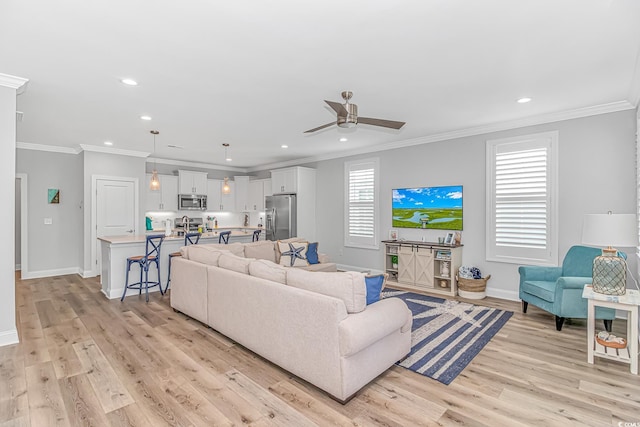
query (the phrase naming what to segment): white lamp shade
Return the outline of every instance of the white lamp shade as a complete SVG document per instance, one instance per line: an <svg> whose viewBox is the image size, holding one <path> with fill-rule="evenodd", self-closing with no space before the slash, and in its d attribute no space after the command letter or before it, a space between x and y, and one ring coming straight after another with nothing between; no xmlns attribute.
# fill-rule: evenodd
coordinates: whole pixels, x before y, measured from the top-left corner
<svg viewBox="0 0 640 427"><path fill-rule="evenodd" d="M638 225L635 214L585 214L584 217L582 239L582 243L595 246L628 247L634 247L638 245Z"/></svg>

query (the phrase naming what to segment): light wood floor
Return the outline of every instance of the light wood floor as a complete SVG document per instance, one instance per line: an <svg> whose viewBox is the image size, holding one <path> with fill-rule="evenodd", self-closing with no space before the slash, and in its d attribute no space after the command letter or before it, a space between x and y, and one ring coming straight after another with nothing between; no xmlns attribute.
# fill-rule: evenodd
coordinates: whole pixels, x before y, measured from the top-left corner
<svg viewBox="0 0 640 427"><path fill-rule="evenodd" d="M640 423L640 377L631 375L628 365L597 359L595 365L587 365L585 321L566 324L562 332L556 332L553 317L531 306L527 315L520 313L520 304L488 298L478 303L515 311L515 315L449 387L397 366L390 369L366 387L346 405L339 404L314 387L298 379L196 321L171 310L168 296L153 295L148 304L136 296L110 302L101 294L98 280L73 275L16 282L17 316L21 344L0 347L0 426L134 425L141 426L185 425L206 426L220 425L293 426L320 425L369 426L458 425L515 426L617 425L621 422ZM625 321L614 321L614 333L625 331Z"/></svg>

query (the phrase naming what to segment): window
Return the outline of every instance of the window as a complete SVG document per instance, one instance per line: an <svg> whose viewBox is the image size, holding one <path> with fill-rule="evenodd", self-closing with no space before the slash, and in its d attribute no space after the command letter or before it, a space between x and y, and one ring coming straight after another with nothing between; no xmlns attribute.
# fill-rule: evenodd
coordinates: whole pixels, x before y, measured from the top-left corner
<svg viewBox="0 0 640 427"><path fill-rule="evenodd" d="M491 261L545 265L557 265L557 172L556 165L558 132L544 133L505 139L487 141L487 232L486 247L487 259Z"/></svg>
<svg viewBox="0 0 640 427"><path fill-rule="evenodd" d="M363 160L345 162L345 183L346 187L345 196L345 246L374 249L378 249L378 212L377 205L379 160L376 158Z"/></svg>

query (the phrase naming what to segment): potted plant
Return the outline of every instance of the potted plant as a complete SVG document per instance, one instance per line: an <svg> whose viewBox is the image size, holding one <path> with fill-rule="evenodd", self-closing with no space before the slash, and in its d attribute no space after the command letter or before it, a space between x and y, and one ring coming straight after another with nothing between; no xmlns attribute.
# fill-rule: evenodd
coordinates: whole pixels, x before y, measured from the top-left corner
<svg viewBox="0 0 640 427"><path fill-rule="evenodd" d="M398 267L398 256L396 255L392 255L391 258L392 268L397 269Z"/></svg>

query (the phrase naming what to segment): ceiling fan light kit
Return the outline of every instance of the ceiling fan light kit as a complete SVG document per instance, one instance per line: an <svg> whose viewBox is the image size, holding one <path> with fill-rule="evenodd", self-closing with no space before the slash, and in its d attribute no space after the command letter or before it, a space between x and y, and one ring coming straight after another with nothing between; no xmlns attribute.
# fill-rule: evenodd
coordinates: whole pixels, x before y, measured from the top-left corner
<svg viewBox="0 0 640 427"><path fill-rule="evenodd" d="M359 123L382 127L390 128L398 130L406 123L404 122L394 121L390 120L370 118L366 117L358 117L358 109L357 105L349 102L353 95L353 92L349 91L344 91L340 94L345 102L344 104L326 100L325 101L337 114L337 118L335 124L339 127L344 128L353 128ZM306 131L303 133L311 133L331 126L335 123L332 122Z"/></svg>

